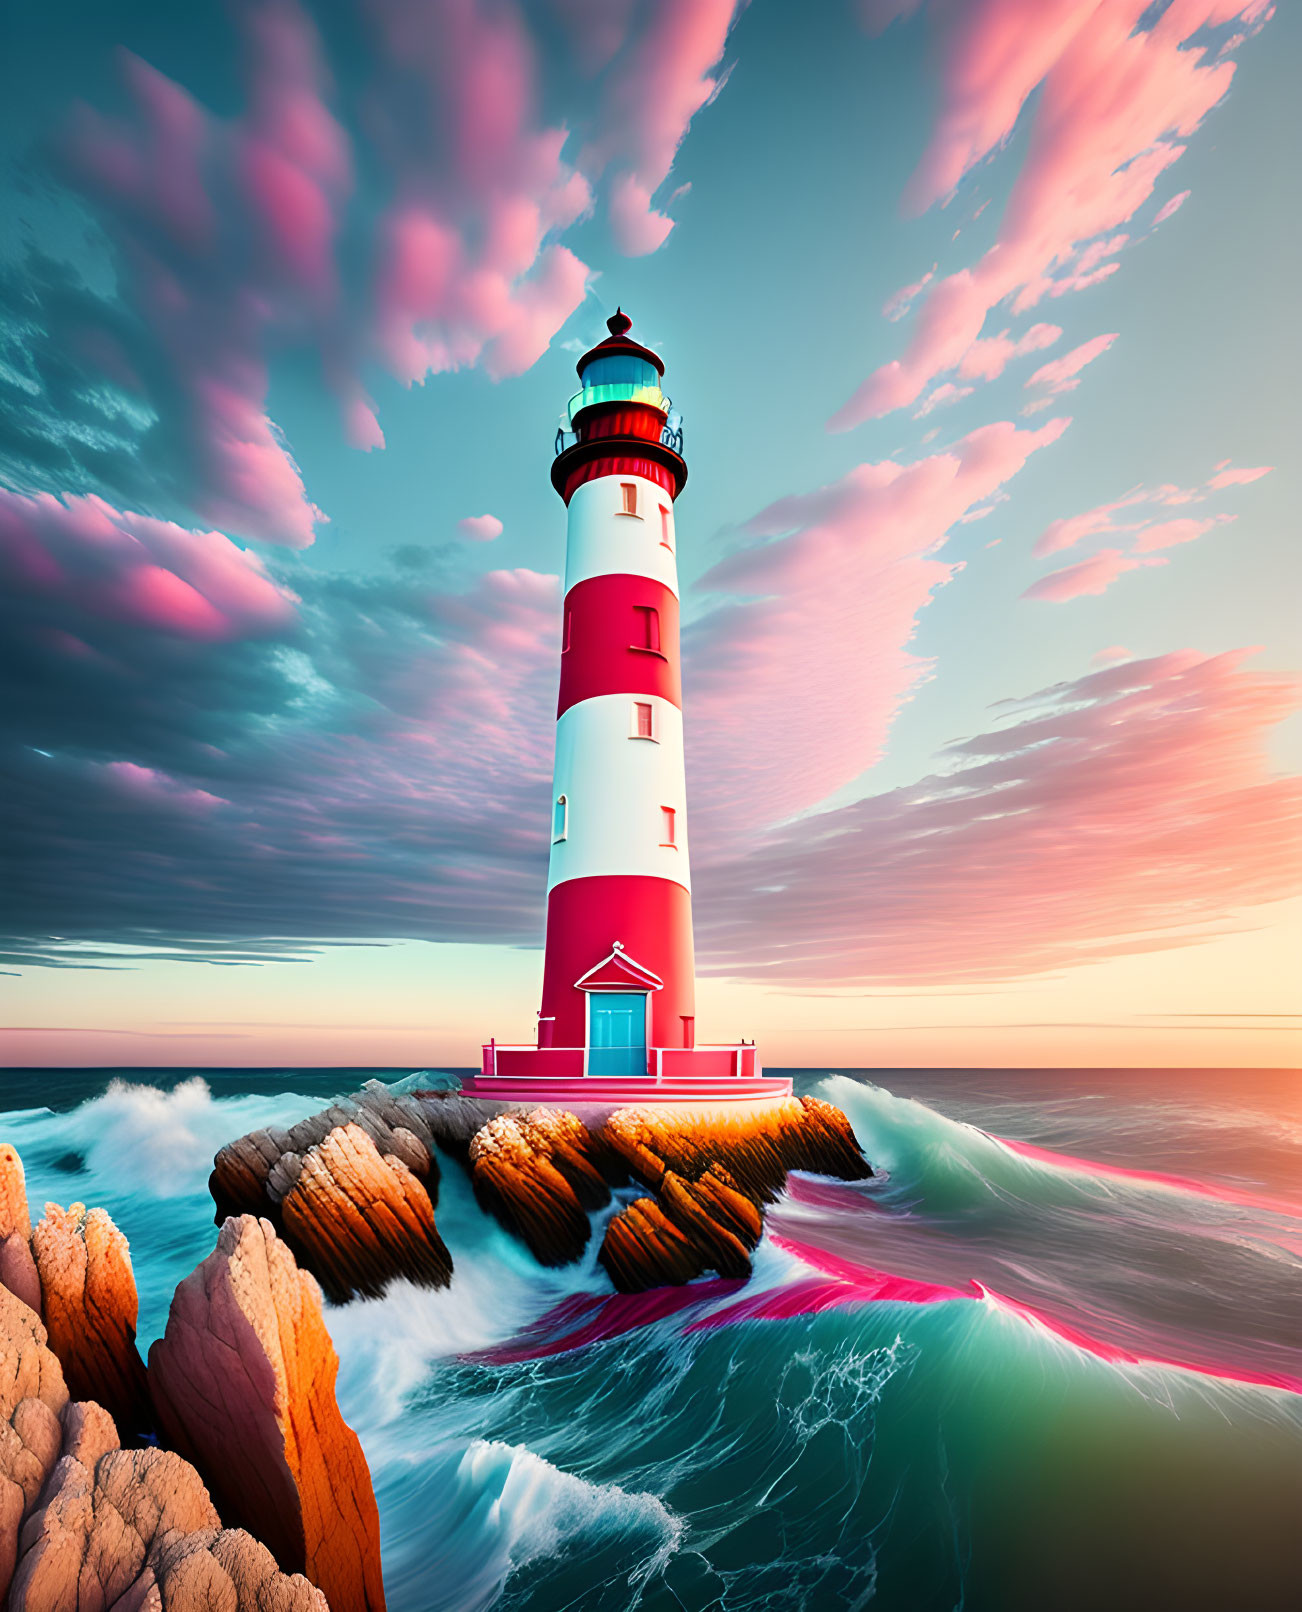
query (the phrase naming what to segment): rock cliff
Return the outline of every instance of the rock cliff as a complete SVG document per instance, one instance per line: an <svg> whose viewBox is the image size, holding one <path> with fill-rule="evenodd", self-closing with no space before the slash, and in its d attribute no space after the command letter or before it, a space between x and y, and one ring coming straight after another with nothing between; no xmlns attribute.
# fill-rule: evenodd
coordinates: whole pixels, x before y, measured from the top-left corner
<svg viewBox="0 0 1302 1612"><path fill-rule="evenodd" d="M381 1612L385 1604L380 1569L378 1516L368 1468L358 1439L339 1414L334 1392L338 1360L324 1324L319 1290L267 1221L246 1214L226 1221L214 1251L176 1290L164 1336L150 1350L149 1383L163 1440L207 1474L223 1517L255 1529L285 1572L304 1572L339 1612Z"/></svg>
<svg viewBox="0 0 1302 1612"><path fill-rule="evenodd" d="M285 1577L266 1548L242 1531L224 1530L196 1470L179 1457L156 1449L122 1451L112 1419L98 1403L70 1401L61 1366L34 1311L7 1290L0 1290L0 1597L13 1612L307 1612L330 1612L324 1595L301 1577Z"/></svg>
<svg viewBox="0 0 1302 1612"><path fill-rule="evenodd" d="M133 1438L152 1426L144 1370L135 1342L139 1300L126 1239L105 1211L74 1203L66 1210L51 1202L32 1234L32 1249L40 1283L44 1316L51 1348L61 1361L70 1392L77 1399L95 1400L109 1412L123 1436Z"/></svg>
<svg viewBox="0 0 1302 1612"><path fill-rule="evenodd" d="M775 1201L792 1169L859 1181L873 1174L845 1115L831 1104L805 1096L691 1106L644 1104L616 1110L592 1130L571 1112L541 1107L525 1110L439 1093L395 1095L375 1083L286 1132L258 1131L225 1147L216 1158L211 1188L219 1208L240 1205L268 1215L334 1299L379 1291L394 1274L434 1283L449 1279L452 1262L432 1226L437 1187L436 1145L460 1160L470 1173L477 1201L547 1266L579 1261L591 1238L591 1214L609 1203L611 1190L633 1181L650 1190L611 1219L598 1257L617 1287L627 1291L690 1281L707 1271L744 1278L762 1231L762 1206ZM429 1216L418 1189L429 1183Z"/></svg>
<svg viewBox="0 0 1302 1612"><path fill-rule="evenodd" d="M428 1285L444 1285L451 1277L452 1261L434 1226L439 1180L435 1144L467 1164L472 1138L499 1108L451 1094L396 1095L376 1081L287 1130L268 1127L226 1144L216 1155L210 1185L219 1226L227 1216L249 1212L269 1220L287 1241L301 1264L318 1277L330 1299L341 1302L355 1295L374 1296L397 1274ZM341 1232L337 1240L314 1229L327 1219Z"/></svg>
<svg viewBox="0 0 1302 1612"><path fill-rule="evenodd" d="M596 1164L593 1137L574 1114L540 1107L526 1113L506 1113L489 1120L474 1137L469 1147L469 1163L477 1201L528 1246L539 1262L552 1267L580 1259L590 1237L589 1212L610 1202L610 1188Z"/></svg>
<svg viewBox="0 0 1302 1612"><path fill-rule="evenodd" d="M39 1279L30 1245L32 1231L23 1166L15 1149L9 1144L0 1143L0 1283L39 1314L42 1308Z"/></svg>

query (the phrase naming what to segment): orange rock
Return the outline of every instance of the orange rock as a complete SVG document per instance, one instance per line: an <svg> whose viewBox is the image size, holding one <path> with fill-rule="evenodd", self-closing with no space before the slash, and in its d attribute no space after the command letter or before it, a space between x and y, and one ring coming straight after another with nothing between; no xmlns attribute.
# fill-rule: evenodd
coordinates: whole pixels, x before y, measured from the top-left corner
<svg viewBox="0 0 1302 1612"><path fill-rule="evenodd" d="M144 1367L135 1345L138 1297L126 1239L105 1211L73 1203L66 1212L56 1204L46 1204L45 1215L31 1236L41 1287L50 1346L61 1360L72 1396L102 1403L123 1433L133 1437L151 1426Z"/></svg>
<svg viewBox="0 0 1302 1612"><path fill-rule="evenodd" d="M677 1105L641 1106L618 1110L607 1119L598 1136L622 1159L637 1178L654 1188L666 1168L690 1180L697 1180L715 1161L724 1165L744 1193L760 1203L775 1201L791 1168L832 1175L845 1179L864 1179L872 1174L845 1115L831 1105L810 1097L791 1097L690 1108Z"/></svg>
<svg viewBox="0 0 1302 1612"><path fill-rule="evenodd" d="M707 1267L700 1248L669 1219L656 1200L640 1197L609 1221L598 1258L618 1291L630 1293L666 1285L683 1285L701 1275Z"/></svg>
<svg viewBox="0 0 1302 1612"><path fill-rule="evenodd" d="M280 1205L284 1236L304 1265L317 1275L330 1298L343 1303L356 1294L380 1296L391 1279L402 1276L422 1286L446 1286L452 1275L452 1260L435 1226L433 1205L427 1191L410 1167L397 1154L381 1155L373 1141L357 1124L335 1128L303 1157L297 1180Z"/></svg>
<svg viewBox="0 0 1302 1612"><path fill-rule="evenodd" d="M476 1199L513 1234L519 1236L542 1264L554 1267L580 1259L590 1237L589 1211L609 1203L610 1190L593 1160L594 1147L591 1135L578 1117L566 1111L538 1108L526 1113L509 1113L496 1116L480 1129L470 1143L469 1162Z"/></svg>
<svg viewBox="0 0 1302 1612"><path fill-rule="evenodd" d="M42 1308L39 1279L30 1246L32 1230L22 1162L11 1144L0 1143L0 1283L39 1314Z"/></svg>
<svg viewBox="0 0 1302 1612"><path fill-rule="evenodd" d="M285 1572L303 1572L335 1608L355 1612L379 1612L385 1606L380 1569L378 1514L367 1464L357 1437L342 1420L334 1397L338 1360L324 1324L319 1290L266 1220L243 1216L226 1221L214 1252L176 1289L165 1334L150 1350L150 1384L162 1436L206 1473L224 1517L256 1530Z"/></svg>
<svg viewBox="0 0 1302 1612"><path fill-rule="evenodd" d="M11 1144L0 1142L0 1238L6 1238L14 1232L29 1240L32 1229L25 1185L25 1175L19 1154Z"/></svg>
<svg viewBox="0 0 1302 1612"><path fill-rule="evenodd" d="M751 1223L737 1206L744 1204L758 1222L758 1210L720 1175L727 1175L716 1166L697 1183L691 1183L667 1171L657 1196L662 1211L699 1250L705 1268L713 1270L723 1277L748 1278L751 1273L750 1253L759 1241L760 1227L751 1234Z"/></svg>
<svg viewBox="0 0 1302 1612"><path fill-rule="evenodd" d="M8 1290L0 1288L0 1602L8 1589L17 1562L19 1534L61 1452L63 1435L60 1417L68 1403L68 1394L59 1360L48 1348L46 1331L36 1313Z"/></svg>

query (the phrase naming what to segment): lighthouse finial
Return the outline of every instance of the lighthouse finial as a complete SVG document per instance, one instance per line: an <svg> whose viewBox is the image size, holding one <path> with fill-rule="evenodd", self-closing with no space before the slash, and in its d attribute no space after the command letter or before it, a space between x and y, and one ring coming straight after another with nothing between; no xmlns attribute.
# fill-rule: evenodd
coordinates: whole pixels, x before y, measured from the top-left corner
<svg viewBox="0 0 1302 1612"><path fill-rule="evenodd" d="M622 312L622 308L618 307L616 313L607 320L607 325L612 334L616 336L622 336L631 328L632 320Z"/></svg>

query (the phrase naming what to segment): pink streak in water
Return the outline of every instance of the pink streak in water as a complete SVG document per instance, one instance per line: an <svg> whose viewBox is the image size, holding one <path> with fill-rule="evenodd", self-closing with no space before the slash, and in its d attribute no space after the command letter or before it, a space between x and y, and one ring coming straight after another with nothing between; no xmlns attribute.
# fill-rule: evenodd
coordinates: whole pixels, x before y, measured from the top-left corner
<svg viewBox="0 0 1302 1612"><path fill-rule="evenodd" d="M1254 1372L1227 1365L1202 1365L1160 1356L1146 1356L1093 1338L1067 1323L1057 1320L1030 1306L984 1287L980 1282L974 1282L983 1300L990 1301L1041 1327L1084 1351L1113 1364L1171 1367L1234 1382L1279 1389L1302 1395L1302 1379L1287 1374Z"/></svg>
<svg viewBox="0 0 1302 1612"><path fill-rule="evenodd" d="M1025 1142L993 1135L994 1139L1016 1154L1069 1171L1126 1179L1265 1210L1274 1213L1296 1216L1302 1213L1302 1203L1295 1202L1181 1175L1141 1170L1103 1163L1047 1149Z"/></svg>
<svg viewBox="0 0 1302 1612"><path fill-rule="evenodd" d="M639 1294L574 1295L554 1307L531 1326L504 1343L461 1357L477 1363L506 1364L556 1355L601 1340L616 1337L712 1299L730 1296L746 1284L742 1281L715 1278L680 1288L662 1288Z"/></svg>

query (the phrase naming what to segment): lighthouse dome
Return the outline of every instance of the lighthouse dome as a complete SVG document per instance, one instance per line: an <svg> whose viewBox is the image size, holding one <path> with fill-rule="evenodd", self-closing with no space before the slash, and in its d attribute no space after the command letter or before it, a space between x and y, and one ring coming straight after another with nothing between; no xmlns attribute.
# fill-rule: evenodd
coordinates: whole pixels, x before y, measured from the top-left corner
<svg viewBox="0 0 1302 1612"><path fill-rule="evenodd" d="M582 356L576 367L584 387L606 384L658 385L665 366L656 354L629 337L632 320L618 309L606 322L610 335Z"/></svg>

